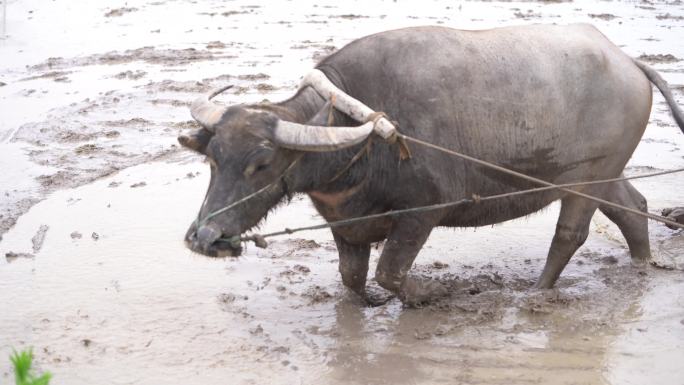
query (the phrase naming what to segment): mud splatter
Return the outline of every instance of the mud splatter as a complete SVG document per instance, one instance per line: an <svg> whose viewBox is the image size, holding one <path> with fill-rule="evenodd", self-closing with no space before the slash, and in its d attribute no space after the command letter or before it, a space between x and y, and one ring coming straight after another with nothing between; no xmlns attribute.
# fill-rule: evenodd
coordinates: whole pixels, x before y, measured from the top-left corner
<svg viewBox="0 0 684 385"><path fill-rule="evenodd" d="M684 16L675 15L669 14L671 13L668 13L664 14L660 14L656 16L656 19L661 20L672 20L679 21L684 20Z"/></svg>
<svg viewBox="0 0 684 385"><path fill-rule="evenodd" d="M69 68L92 65L113 65L129 63L136 61L146 62L144 63L172 66L176 66L185 65L193 62L217 60L234 57L226 54L217 54L209 51L192 48L182 49L158 49L154 47L143 47L138 49L128 50L121 52L114 51L102 54L97 54L84 57L73 58L67 59L59 57L50 58L45 62L31 66L30 69L36 71L65 68Z"/></svg>
<svg viewBox="0 0 684 385"><path fill-rule="evenodd" d="M113 78L120 79L137 80L142 78L143 77L147 74L147 72L140 70L133 71L129 70L127 71L121 72L113 76L115 77Z"/></svg>
<svg viewBox="0 0 684 385"><path fill-rule="evenodd" d="M639 61L640 60L646 61L652 63L673 63L678 62L682 59L680 59L671 54L643 54L638 57Z"/></svg>
<svg viewBox="0 0 684 385"><path fill-rule="evenodd" d="M49 229L49 226L45 225L41 225L37 232L36 233L31 240L33 252L34 254L39 252L41 249L45 240L45 238L46 234Z"/></svg>
<svg viewBox="0 0 684 385"><path fill-rule="evenodd" d="M595 19L599 19L607 21L614 20L612 19L618 18L618 17L612 14L607 13L595 14L590 14L592 13L588 14L589 17Z"/></svg>
<svg viewBox="0 0 684 385"><path fill-rule="evenodd" d="M19 253L10 251L5 254L6 262L11 263L21 258L22 259L31 259L35 258L35 255L27 253Z"/></svg>
<svg viewBox="0 0 684 385"><path fill-rule="evenodd" d="M138 9L133 7L127 8L128 7L123 7L121 8L113 9L109 11L104 14L104 17L118 17L122 16L127 13L130 13L138 11Z"/></svg>

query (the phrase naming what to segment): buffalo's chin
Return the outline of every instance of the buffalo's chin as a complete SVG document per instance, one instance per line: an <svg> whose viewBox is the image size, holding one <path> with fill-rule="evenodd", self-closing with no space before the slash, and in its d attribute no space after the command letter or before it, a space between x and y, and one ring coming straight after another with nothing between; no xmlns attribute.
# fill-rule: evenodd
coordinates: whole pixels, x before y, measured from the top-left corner
<svg viewBox="0 0 684 385"><path fill-rule="evenodd" d="M230 244L231 243L219 241L213 244L210 249L214 251L212 254L207 256L222 258L220 257L237 257L241 255L243 250L241 246L235 247Z"/></svg>
<svg viewBox="0 0 684 385"><path fill-rule="evenodd" d="M241 246L236 247L232 245L228 242L221 241L217 241L208 246L201 246L196 241L191 243L186 241L186 246L192 251L203 255L209 257L217 258L232 257L237 257L241 255L243 250Z"/></svg>

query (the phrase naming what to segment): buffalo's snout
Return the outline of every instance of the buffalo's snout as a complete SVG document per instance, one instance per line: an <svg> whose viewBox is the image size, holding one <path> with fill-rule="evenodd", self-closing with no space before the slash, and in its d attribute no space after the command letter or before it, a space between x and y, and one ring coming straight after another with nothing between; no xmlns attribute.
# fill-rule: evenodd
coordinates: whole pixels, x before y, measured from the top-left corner
<svg viewBox="0 0 684 385"><path fill-rule="evenodd" d="M221 231L215 223L211 223L209 224L203 225L198 229L196 238L198 242L202 245L211 245L219 239L222 235Z"/></svg>
<svg viewBox="0 0 684 385"><path fill-rule="evenodd" d="M185 238L186 246L193 251L207 256L214 257L239 256L242 251L240 247L236 248L231 246L230 242L223 241L223 238L230 238L225 237L220 227L215 223L201 224L198 229L194 221L187 232Z"/></svg>

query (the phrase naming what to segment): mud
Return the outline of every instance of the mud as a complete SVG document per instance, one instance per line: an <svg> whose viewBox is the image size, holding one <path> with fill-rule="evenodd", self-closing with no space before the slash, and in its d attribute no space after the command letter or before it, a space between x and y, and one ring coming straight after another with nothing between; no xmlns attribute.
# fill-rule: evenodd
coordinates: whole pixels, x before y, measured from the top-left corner
<svg viewBox="0 0 684 385"><path fill-rule="evenodd" d="M42 247L45 240L45 237L49 228L49 226L45 225L41 225L38 230L34 236L31 240L33 253L35 253L39 252Z"/></svg>
<svg viewBox="0 0 684 385"><path fill-rule="evenodd" d="M385 305L370 309L340 284L334 243L326 231L311 232L306 238L280 237L264 250L247 245L243 258L211 259L188 253L179 237L195 213L193 205L178 205L202 194L208 179L202 164L155 162L131 168L84 187L56 192L24 216L2 243L13 250L30 250L37 223L50 225L49 237L33 259L18 259L0 268L3 276L0 299L16 310L4 316L0 338L36 347L41 366L77 385L107 373L114 383L217 382L229 372L236 383L387 383L437 383L456 379L462 383L531 383L624 383L625 379L646 380L655 376L659 383L672 383L681 373L684 310L678 304L684 291L682 271L631 268L624 244L612 237L618 231L599 218L586 245L575 257L554 291L529 291L542 266L557 207L545 215L479 230L437 230L416 263L414 274L435 278L449 288L450 295L420 309L407 309L391 297ZM269 218L263 232L318 220L309 202L299 196ZM654 228L654 251L666 250L681 267L684 238L680 232ZM33 297L30 307L18 306L23 294ZM30 332L23 334L23 320L32 320ZM381 249L372 250L372 262L376 263ZM146 186L127 188L145 179ZM648 368L656 363L662 369L657 372ZM371 281L371 290L381 290Z"/></svg>
<svg viewBox="0 0 684 385"><path fill-rule="evenodd" d="M218 99L229 104L283 99L293 94L302 75L318 60L360 36L391 28L430 24L472 29L524 23L591 22L631 55L653 64L671 84L676 100L684 100L684 49L678 41L684 27L684 6L679 2L595 2L575 1L424 3L418 8L399 3L305 1L283 7L243 2L134 1L124 4L79 3L78 11L67 3L27 1L9 3L7 40L0 40L0 55L6 59L0 73L0 168L0 253L0 356L7 356L12 348L34 347L38 368L53 371L55 384L118 384L199 383L274 384L398 384L421 383L505 384L678 384L684 376L684 259L684 233L651 222L652 253L664 269L632 267L621 233L602 215L594 217L589 240L573 259L553 291L530 290L542 268L559 208L555 205L537 215L488 228L460 230L436 229L417 260L412 273L435 279L449 288L449 295L419 309L407 309L371 279L382 245L373 248L368 291L385 305L369 308L340 284L335 243L325 230L274 239L265 251L248 244L241 258L213 259L191 254L181 240L206 190L209 170L199 157L179 150L175 138L181 132L196 128L186 109L195 97L218 86L235 85ZM625 173L633 175L684 166L684 141L657 92L649 126ZM635 182L654 212L682 205L683 181L675 175ZM321 221L306 197L298 196L267 219L262 233ZM12 382L8 362L0 360L0 383Z"/></svg>
<svg viewBox="0 0 684 385"><path fill-rule="evenodd" d="M648 62L653 63L669 63L678 62L682 59L676 57L671 54L659 54L651 55L643 54L638 57L638 59Z"/></svg>
<svg viewBox="0 0 684 385"><path fill-rule="evenodd" d="M604 20L609 21L614 19L618 17L614 15L606 13L601 13L603 14L589 14L587 15L591 18Z"/></svg>
<svg viewBox="0 0 684 385"><path fill-rule="evenodd" d="M119 17L125 15L123 14L134 12L139 10L136 8L128 8L124 7L124 8L113 9L109 11L104 14L104 17Z"/></svg>
<svg viewBox="0 0 684 385"><path fill-rule="evenodd" d="M42 63L31 66L31 70L36 71L48 70L64 68L70 68L93 65L113 65L122 64L139 61L152 64L171 66L186 65L197 61L225 59L233 57L224 55L218 55L214 52L192 48L182 49L158 49L154 47L143 47L135 49L119 52L115 51L83 57L73 58L52 57Z"/></svg>

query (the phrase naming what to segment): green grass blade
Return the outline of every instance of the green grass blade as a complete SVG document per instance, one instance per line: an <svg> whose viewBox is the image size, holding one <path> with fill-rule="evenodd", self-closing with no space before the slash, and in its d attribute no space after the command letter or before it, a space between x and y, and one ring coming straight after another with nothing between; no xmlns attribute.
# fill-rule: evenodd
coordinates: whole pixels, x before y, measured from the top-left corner
<svg viewBox="0 0 684 385"><path fill-rule="evenodd" d="M34 359L32 348L21 352L14 351L10 356L10 360L13 364L15 375L15 381L16 385L48 385L51 378L51 374L47 372L36 378L31 372L33 357Z"/></svg>
<svg viewBox="0 0 684 385"><path fill-rule="evenodd" d="M14 368L15 376L17 385L24 385L28 380L33 358L33 354L31 349L19 353L14 351L10 358L13 364Z"/></svg>
<svg viewBox="0 0 684 385"><path fill-rule="evenodd" d="M30 385L48 385L51 378L51 374L49 373L44 373L42 376L36 379L33 379Z"/></svg>

